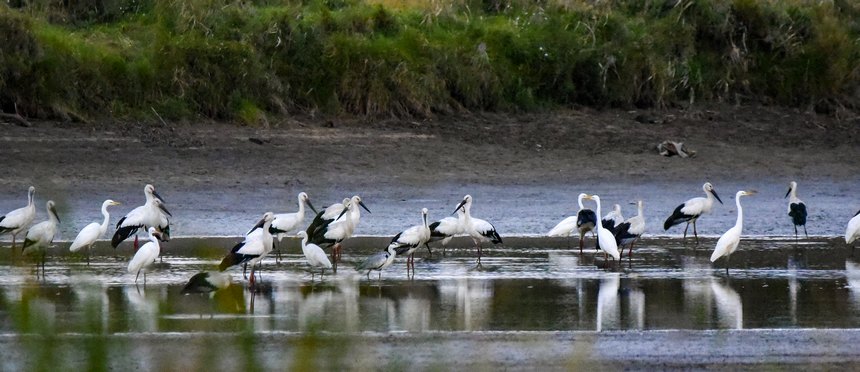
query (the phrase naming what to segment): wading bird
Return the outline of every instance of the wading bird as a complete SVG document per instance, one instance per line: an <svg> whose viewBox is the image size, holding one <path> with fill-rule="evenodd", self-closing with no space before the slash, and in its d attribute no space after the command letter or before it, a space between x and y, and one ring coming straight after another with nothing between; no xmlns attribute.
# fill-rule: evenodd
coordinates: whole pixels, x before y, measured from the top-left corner
<svg viewBox="0 0 860 372"><path fill-rule="evenodd" d="M269 230L272 235L277 238L279 245L282 239L288 234L300 229L305 217L305 208L306 204L312 210L317 213L308 196L305 192L298 193L298 212L275 214L271 226ZM258 230L254 228L246 235L262 233ZM276 249L276 253L278 257L277 259L280 260L280 249Z"/></svg>
<svg viewBox="0 0 860 372"><path fill-rule="evenodd" d="M368 279L371 271L378 271L379 275L378 279L381 280L381 271L383 270L392 264L396 256L396 252L393 245L389 245L386 251L380 251L370 256L358 265L357 265L355 269L360 272L366 270L366 274Z"/></svg>
<svg viewBox="0 0 860 372"><path fill-rule="evenodd" d="M430 238L430 242L439 241L440 239L443 247L443 257L445 254L445 247L455 235L463 234L462 222L464 218L464 213L462 209L457 209L456 214L457 212L458 217L446 217L429 225L431 237ZM433 255L428 243L427 248L431 255Z"/></svg>
<svg viewBox="0 0 860 372"><path fill-rule="evenodd" d="M604 228L614 232L617 226L624 222L625 220L621 212L621 206L618 204L614 204L613 210L608 213L602 218L601 222Z"/></svg>
<svg viewBox="0 0 860 372"><path fill-rule="evenodd" d="M597 224L595 228L598 242L598 247L604 251L604 256L605 260L607 253L616 260L620 260L620 255L615 237L611 231L603 227L602 224ZM600 215L601 211L601 203L598 195L590 195L586 194L585 199L596 201L596 215Z"/></svg>
<svg viewBox="0 0 860 372"><path fill-rule="evenodd" d="M46 204L46 208L49 219L33 226L27 231L25 241L23 245L23 254L28 255L35 255L40 256L42 272L43 277L45 274L45 259L47 247L50 247L57 231L60 220L55 209L55 203L49 199ZM39 265L37 261L37 274Z"/></svg>
<svg viewBox="0 0 860 372"><path fill-rule="evenodd" d="M736 193L737 219L736 224L721 236L717 242L715 249L710 258L710 262L714 262L721 257L725 255L726 275L729 276L729 265L730 255L735 252L739 244L743 226L743 210L740 201L740 196L750 196L756 193L754 190L748 191L741 190Z"/></svg>
<svg viewBox="0 0 860 372"><path fill-rule="evenodd" d="M233 247L231 251L224 257L219 265L219 270L224 271L230 267L246 263L251 264L251 272L249 282L250 286L254 287L255 281L255 271L256 265L272 250L273 237L269 231L274 215L272 212L266 212L261 219L254 227L262 229L262 233L258 235L247 235L244 240Z"/></svg>
<svg viewBox="0 0 860 372"><path fill-rule="evenodd" d="M318 212L306 230L309 237L311 237L316 230L324 226L329 224L339 217L343 211L347 208L351 199L345 197L341 203L335 203L327 207L325 210Z"/></svg>
<svg viewBox="0 0 860 372"><path fill-rule="evenodd" d="M369 214L370 211L359 196L355 195L350 200L346 208L331 222L318 226L312 231L308 231L309 241L322 247L332 246L332 256L333 270L336 271L337 265L341 255L341 244L343 240L351 238L360 220L360 212L359 207L364 208Z"/></svg>
<svg viewBox="0 0 860 372"><path fill-rule="evenodd" d="M12 238L12 248L16 248L16 241L17 235L25 230L33 220L36 214L34 200L35 186L30 186L28 190L28 202L27 206L13 210L5 215L0 217L0 236L11 232Z"/></svg>
<svg viewBox="0 0 860 372"><path fill-rule="evenodd" d="M142 271L144 275L144 285L146 285L146 273L160 255L160 249L158 237L159 233L155 227L148 227L148 236L149 242L146 243L137 250L128 265L128 273L136 273L135 280L135 285Z"/></svg>
<svg viewBox="0 0 860 372"><path fill-rule="evenodd" d="M106 233L109 223L110 216L108 211L108 207L118 205L122 204L109 199L104 201L101 208L101 212L104 218L102 224L95 222L86 225L78 234L69 248L71 252L76 252L83 248L87 248L87 264L89 264L90 259L90 251L98 239Z"/></svg>
<svg viewBox="0 0 860 372"><path fill-rule="evenodd" d="M639 200L637 203L638 213L637 215L628 219L622 223L615 227L615 231L616 241L619 245L621 254L623 254L624 246L629 244L628 251L628 257L632 257L632 249L633 245L641 236L645 230L645 221L643 213L644 205L643 201Z"/></svg>
<svg viewBox="0 0 860 372"><path fill-rule="evenodd" d="M585 192L578 195L577 201L579 208L576 216L571 216L566 218L557 224L547 235L552 237L555 236L563 236L570 237L574 230L577 229L580 237L579 242L580 254L584 246L584 237L586 233L593 230L597 222L597 216L593 210L584 207L582 201L586 196Z"/></svg>
<svg viewBox="0 0 860 372"><path fill-rule="evenodd" d="M860 212L859 210L849 222L846 229L845 238L846 244L852 244L855 240L860 239Z"/></svg>
<svg viewBox="0 0 860 372"><path fill-rule="evenodd" d="M787 198L790 196L788 208L788 214L791 218L794 226L796 240L798 235L798 226L803 226L805 235L808 239L808 235L806 230L807 212L805 204L797 196L797 183L794 181L790 181L789 188L785 196Z"/></svg>
<svg viewBox="0 0 860 372"><path fill-rule="evenodd" d="M182 289L182 294L195 293L211 293L229 287L232 283L232 279L229 274L222 272L209 271L207 272L201 272L192 276L186 285Z"/></svg>
<svg viewBox="0 0 860 372"><path fill-rule="evenodd" d="M306 231L300 231L297 236L301 239L301 243L302 251L305 256L306 260L311 267L312 279L314 274L312 270L316 268L321 269L321 276L324 275L325 269L331 269L332 265L322 248L317 245L312 243L308 243L308 237Z"/></svg>
<svg viewBox="0 0 860 372"><path fill-rule="evenodd" d="M706 195L706 198L698 197L690 199L677 207L674 211L672 215L668 217L664 223L664 230L668 230L672 226L685 222L687 223L684 232L684 240L691 222L694 228L694 235L696 239L696 244L699 243L696 226L696 221L702 214L709 213L712 209L714 198L722 204L721 200L717 194L711 183L707 182L701 186Z"/></svg>
<svg viewBox="0 0 860 372"><path fill-rule="evenodd" d="M111 241L112 247L116 248L120 243L136 232L141 228L156 227L159 232L158 237L163 241L169 240L170 232L169 217L173 217L167 209L163 198L155 191L155 187L151 184L147 184L144 189L146 201L143 205L135 208L118 221L115 232ZM134 248L137 249L138 245L138 238L135 234L135 239Z"/></svg>
<svg viewBox="0 0 860 372"><path fill-rule="evenodd" d="M393 245L398 256L407 256L407 276L409 275L410 267L414 275L414 251L422 245L426 245L430 240L431 233L428 223L428 212L427 208L422 208L422 224L410 227L394 236L390 242L389 246Z"/></svg>
<svg viewBox="0 0 860 372"><path fill-rule="evenodd" d="M481 267L482 248L481 244L486 241L490 241L494 244L501 244L503 241L492 224L482 219L472 217L470 211L472 203L472 199L471 195L466 195L455 210L463 209L464 214L462 226L464 233L470 236L476 245L477 251L477 265Z"/></svg>

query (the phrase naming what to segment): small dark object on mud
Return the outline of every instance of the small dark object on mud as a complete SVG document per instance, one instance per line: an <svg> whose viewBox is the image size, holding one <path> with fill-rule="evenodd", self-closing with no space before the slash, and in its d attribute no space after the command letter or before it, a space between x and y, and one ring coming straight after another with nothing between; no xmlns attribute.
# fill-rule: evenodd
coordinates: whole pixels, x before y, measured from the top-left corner
<svg viewBox="0 0 860 372"><path fill-rule="evenodd" d="M682 142L676 142L667 140L657 145L657 149L660 155L670 157L676 155L682 158L695 157L696 155L696 151L688 149Z"/></svg>
<svg viewBox="0 0 860 372"><path fill-rule="evenodd" d="M249 136L248 140L253 143L260 145L263 145L264 143L264 141L258 138L250 137Z"/></svg>

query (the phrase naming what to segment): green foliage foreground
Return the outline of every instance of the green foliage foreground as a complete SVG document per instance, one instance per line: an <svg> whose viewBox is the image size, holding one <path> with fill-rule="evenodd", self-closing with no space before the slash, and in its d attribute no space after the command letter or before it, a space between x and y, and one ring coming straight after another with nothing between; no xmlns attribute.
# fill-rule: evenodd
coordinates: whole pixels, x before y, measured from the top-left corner
<svg viewBox="0 0 860 372"><path fill-rule="evenodd" d="M793 106L821 105L857 107L860 71L860 5L850 0L766 0L565 1L485 0L385 1L165 0L86 0L75 2L36 0L22 3L10 1L0 7L0 109L39 118L152 116L152 110L169 119L202 117L255 123L270 115L320 111L375 116L425 116L469 110L527 110L584 105L598 107L663 107L700 101L761 101Z"/></svg>

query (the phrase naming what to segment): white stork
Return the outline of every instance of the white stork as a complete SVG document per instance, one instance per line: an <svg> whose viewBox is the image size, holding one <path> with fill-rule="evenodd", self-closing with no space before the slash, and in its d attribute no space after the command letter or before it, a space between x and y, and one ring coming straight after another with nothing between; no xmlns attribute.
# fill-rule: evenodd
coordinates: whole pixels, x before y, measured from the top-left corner
<svg viewBox="0 0 860 372"><path fill-rule="evenodd" d="M797 197L797 183L794 181L790 181L789 188L785 196L787 198L790 196L788 207L788 214L791 218L794 226L796 240L798 233L798 226L803 226L805 235L808 239L808 235L806 230L807 210L804 202Z"/></svg>
<svg viewBox="0 0 860 372"><path fill-rule="evenodd" d="M476 245L477 251L477 266L481 266L482 249L481 242L491 241L494 244L501 244L503 241L492 224L482 219L472 217L470 211L472 203L472 199L471 195L466 195L457 208L464 210L464 216L462 225L464 233L470 236Z"/></svg>
<svg viewBox="0 0 860 372"><path fill-rule="evenodd" d="M50 247L57 232L60 220L55 209L55 203L50 200L45 204L49 219L33 226L27 231L25 241L23 245L23 254L27 255L34 254L40 254L41 261L42 275L45 275L45 259L47 247ZM37 262L37 274L39 265Z"/></svg>
<svg viewBox="0 0 860 372"><path fill-rule="evenodd" d="M219 270L224 271L230 267L246 263L251 264L251 271L249 283L252 288L255 283L255 267L272 249L273 237L269 231L274 215L272 212L266 212L254 228L262 228L262 233L256 236L252 235L246 236L244 240L233 247L231 251L224 257L219 265Z"/></svg>
<svg viewBox="0 0 860 372"><path fill-rule="evenodd" d="M422 224L412 226L394 236L388 246L394 246L397 256L407 256L407 276L409 275L410 267L414 275L414 251L422 245L426 245L430 240L431 235L430 228L428 224L428 212L427 208L422 208Z"/></svg>
<svg viewBox="0 0 860 372"><path fill-rule="evenodd" d="M11 232L12 238L12 248L16 248L16 239L18 234L26 230L27 226L32 222L36 214L34 200L35 186L30 186L28 190L28 202L27 206L13 210L5 215L0 217L0 236Z"/></svg>
<svg viewBox="0 0 860 372"><path fill-rule="evenodd" d="M575 229L579 231L579 247L581 253L584 246L584 237L587 232L593 231L598 219L596 214L591 209L585 208L582 202L588 194L580 193L577 199L579 209L576 216L569 216L557 224L554 228L549 231L548 236L562 236L569 237Z"/></svg>
<svg viewBox="0 0 860 372"><path fill-rule="evenodd" d="M637 215L626 220L615 228L616 241L619 245L621 254L623 254L624 246L625 245L629 244L628 251L628 257L632 257L632 249L633 245L641 236L645 230L645 221L643 213L644 204L642 200L637 201L638 213Z"/></svg>
<svg viewBox="0 0 860 372"><path fill-rule="evenodd" d="M684 239L686 239L686 234L691 222L694 228L694 234L696 238L696 243L699 243L696 227L696 221L702 214L709 213L712 209L714 198L722 204L721 200L717 194L711 183L707 182L701 186L706 195L706 198L699 197L693 198L676 207L672 215L668 217L664 223L664 230L668 230L672 226L685 222L687 223L684 233Z"/></svg>
<svg viewBox="0 0 860 372"><path fill-rule="evenodd" d="M144 189L146 201L144 205L135 208L118 221L115 232L111 241L112 247L116 248L120 243L136 232L141 228L156 227L159 232L158 237L163 241L169 240L170 232L170 224L169 217L173 217L167 209L163 199L155 190L155 186L147 184ZM137 249L137 236L135 236L135 249Z"/></svg>

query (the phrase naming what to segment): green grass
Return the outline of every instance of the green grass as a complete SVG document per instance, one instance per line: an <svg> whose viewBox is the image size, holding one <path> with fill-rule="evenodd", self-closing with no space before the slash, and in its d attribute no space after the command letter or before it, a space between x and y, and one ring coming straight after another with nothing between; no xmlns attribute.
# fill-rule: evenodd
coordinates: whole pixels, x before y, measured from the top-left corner
<svg viewBox="0 0 860 372"><path fill-rule="evenodd" d="M0 56L0 108L32 117L55 118L151 117L153 110L171 120L202 117L261 125L271 116L317 111L335 114L411 117L476 110L523 111L584 105L595 107L666 107L706 101L769 102L805 108L823 102L856 108L860 67L860 6L850 1L775 0L585 1L458 0L408 1L379 0L277 1L89 0L65 8L57 2L37 1L14 7L0 4L0 37L7 41Z"/></svg>

